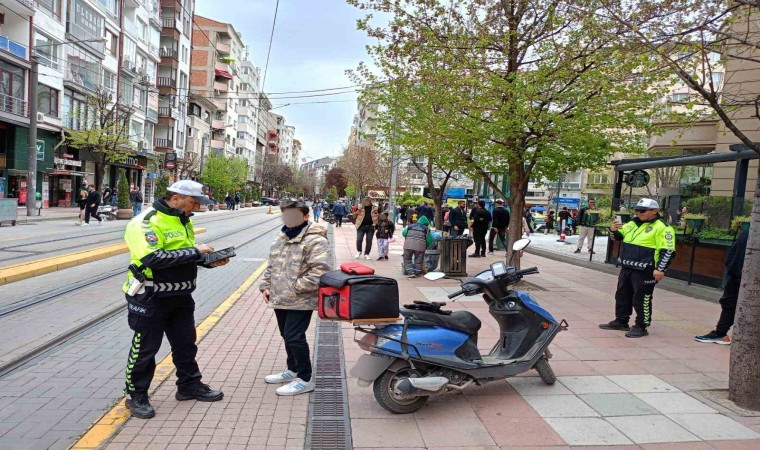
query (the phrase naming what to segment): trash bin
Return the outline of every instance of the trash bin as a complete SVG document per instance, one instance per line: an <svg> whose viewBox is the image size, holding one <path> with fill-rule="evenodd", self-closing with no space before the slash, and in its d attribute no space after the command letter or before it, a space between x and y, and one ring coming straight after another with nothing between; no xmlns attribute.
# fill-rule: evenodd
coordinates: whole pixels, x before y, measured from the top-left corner
<svg viewBox="0 0 760 450"><path fill-rule="evenodd" d="M438 246L440 254L441 271L450 276L467 276L466 263L466 254L469 242L469 237L444 237L438 242Z"/></svg>

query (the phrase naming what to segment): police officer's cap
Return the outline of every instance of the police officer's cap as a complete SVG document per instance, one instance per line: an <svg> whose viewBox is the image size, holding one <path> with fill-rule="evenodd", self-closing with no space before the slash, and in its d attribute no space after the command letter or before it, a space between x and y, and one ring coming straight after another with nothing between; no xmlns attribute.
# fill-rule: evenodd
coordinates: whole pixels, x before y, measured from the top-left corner
<svg viewBox="0 0 760 450"><path fill-rule="evenodd" d="M181 180L172 184L167 190L174 193L192 197L199 203L208 205L214 203L203 192L203 185L191 180Z"/></svg>
<svg viewBox="0 0 760 450"><path fill-rule="evenodd" d="M641 198L637 204L634 208L634 210L641 211L649 210L654 209L659 209L660 207L657 201L653 199L647 198Z"/></svg>

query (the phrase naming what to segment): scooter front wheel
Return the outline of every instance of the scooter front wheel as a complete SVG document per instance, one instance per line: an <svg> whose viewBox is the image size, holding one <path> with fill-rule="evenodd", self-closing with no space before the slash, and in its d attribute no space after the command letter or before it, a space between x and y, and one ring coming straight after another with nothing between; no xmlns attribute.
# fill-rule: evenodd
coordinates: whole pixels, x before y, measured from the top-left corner
<svg viewBox="0 0 760 450"><path fill-rule="evenodd" d="M374 382L373 389L376 400L383 408L394 414L406 414L414 412L422 408L428 399L428 396L406 396L400 393L396 388L399 382L407 378L420 376L416 371L407 368L395 372L387 370L380 375Z"/></svg>
<svg viewBox="0 0 760 450"><path fill-rule="evenodd" d="M556 382L556 376L547 359L543 354L539 359L534 366L540 377L546 384L551 385Z"/></svg>

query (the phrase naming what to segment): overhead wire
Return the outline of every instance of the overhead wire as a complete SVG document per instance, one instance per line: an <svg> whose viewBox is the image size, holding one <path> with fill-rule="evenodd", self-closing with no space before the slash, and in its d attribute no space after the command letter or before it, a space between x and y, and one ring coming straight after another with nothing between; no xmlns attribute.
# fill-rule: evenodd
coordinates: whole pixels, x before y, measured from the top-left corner
<svg viewBox="0 0 760 450"><path fill-rule="evenodd" d="M261 90L264 91L265 87L265 83L269 64L271 51L277 16L279 5L279 0L276 0L276 5L273 20L272 26L268 48L266 61L262 79Z"/></svg>

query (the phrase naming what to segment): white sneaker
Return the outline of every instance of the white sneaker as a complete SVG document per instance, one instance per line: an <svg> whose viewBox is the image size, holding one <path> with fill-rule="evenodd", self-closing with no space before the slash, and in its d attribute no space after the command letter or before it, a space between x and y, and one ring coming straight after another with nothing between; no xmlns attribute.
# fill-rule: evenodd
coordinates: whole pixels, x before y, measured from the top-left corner
<svg viewBox="0 0 760 450"><path fill-rule="evenodd" d="M284 386L280 387L276 389L276 394L282 396L292 396L310 392L315 389L315 382L313 377L311 381L307 382L302 381L300 378L296 378L295 380Z"/></svg>
<svg viewBox="0 0 760 450"><path fill-rule="evenodd" d="M355 256L355 259L357 259L361 258L362 254L361 252L357 252Z"/></svg>
<svg viewBox="0 0 760 450"><path fill-rule="evenodd" d="M371 260L371 257L368 255L364 255L364 259L367 260Z"/></svg>
<svg viewBox="0 0 760 450"><path fill-rule="evenodd" d="M88 223L83 223L79 226L84 226L82 227L86 226L90 226L89 225Z"/></svg>
<svg viewBox="0 0 760 450"><path fill-rule="evenodd" d="M297 374L289 370L286 370L280 373L269 375L265 377L265 382L271 384L289 383L297 378Z"/></svg>

